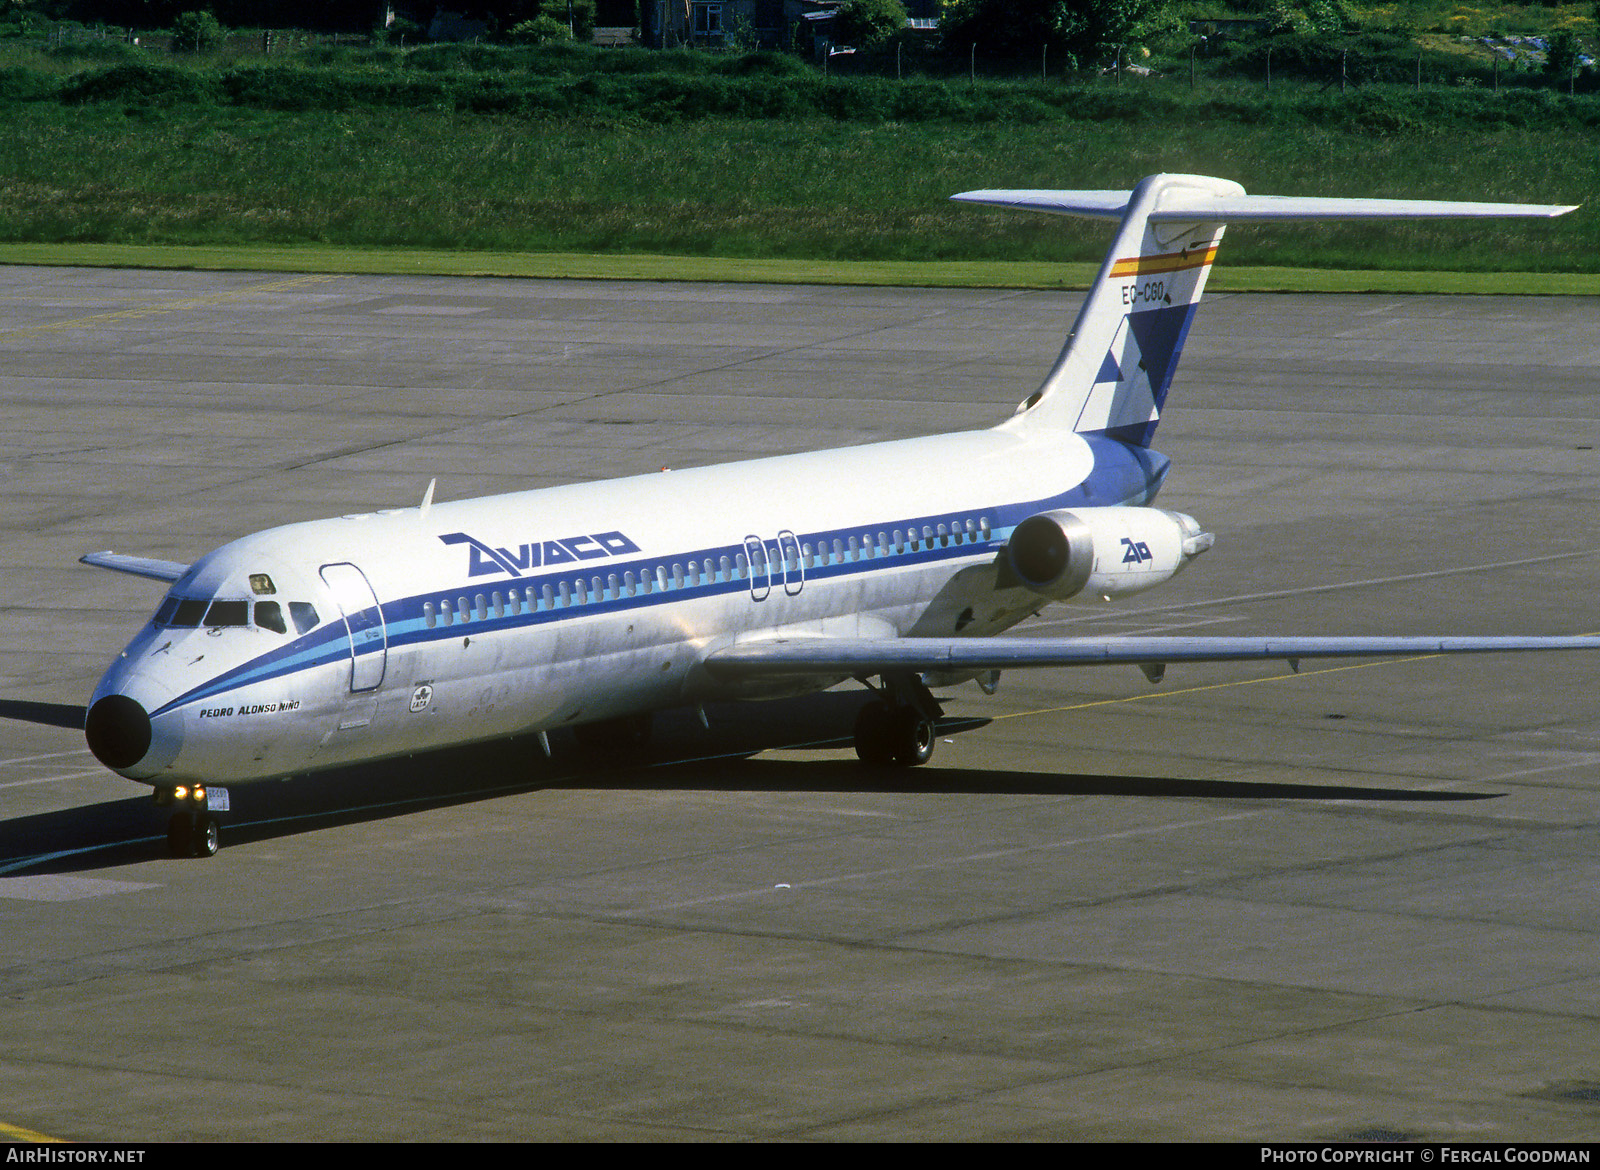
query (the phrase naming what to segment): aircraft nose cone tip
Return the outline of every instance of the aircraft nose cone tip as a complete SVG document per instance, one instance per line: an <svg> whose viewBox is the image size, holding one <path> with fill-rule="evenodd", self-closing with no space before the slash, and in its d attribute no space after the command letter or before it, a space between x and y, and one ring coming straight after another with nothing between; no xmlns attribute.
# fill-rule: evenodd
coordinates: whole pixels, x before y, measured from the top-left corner
<svg viewBox="0 0 1600 1170"><path fill-rule="evenodd" d="M138 702L123 695L109 695L96 702L88 712L85 727L86 740L91 751L104 765L114 769L131 767L143 759L150 747L152 735L151 721L146 711Z"/></svg>

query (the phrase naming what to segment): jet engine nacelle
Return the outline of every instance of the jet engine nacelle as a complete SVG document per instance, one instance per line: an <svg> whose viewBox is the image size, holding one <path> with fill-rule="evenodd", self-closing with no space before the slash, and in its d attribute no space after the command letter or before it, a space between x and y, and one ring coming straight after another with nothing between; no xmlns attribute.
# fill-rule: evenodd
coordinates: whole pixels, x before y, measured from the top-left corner
<svg viewBox="0 0 1600 1170"><path fill-rule="evenodd" d="M1168 580L1195 556L1211 547L1214 538L1187 515L1134 505L1047 511L1024 520L1014 530L1005 549L1010 568L1027 588L1053 600L1065 600L1085 591L1107 599L1132 594Z"/></svg>

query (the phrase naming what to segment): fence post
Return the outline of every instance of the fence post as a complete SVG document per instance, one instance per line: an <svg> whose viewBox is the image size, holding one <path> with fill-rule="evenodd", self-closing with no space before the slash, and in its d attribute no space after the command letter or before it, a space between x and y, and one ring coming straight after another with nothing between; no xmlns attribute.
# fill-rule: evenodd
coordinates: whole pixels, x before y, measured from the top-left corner
<svg viewBox="0 0 1600 1170"><path fill-rule="evenodd" d="M1048 77L1048 43L1042 44L1041 55L1041 82L1047 81Z"/></svg>
<svg viewBox="0 0 1600 1170"><path fill-rule="evenodd" d="M1415 87L1417 92L1420 92L1422 75L1422 55L1419 48L1416 58L1416 74Z"/></svg>
<svg viewBox="0 0 1600 1170"><path fill-rule="evenodd" d="M1271 85L1271 67L1272 45L1267 46L1266 61L1266 89L1270 93Z"/></svg>
<svg viewBox="0 0 1600 1170"><path fill-rule="evenodd" d="M971 84L975 85L975 61L976 43L974 42L971 46L969 58L969 80Z"/></svg>
<svg viewBox="0 0 1600 1170"><path fill-rule="evenodd" d="M1346 92L1347 78L1347 65L1348 49L1342 50L1341 61L1341 93Z"/></svg>

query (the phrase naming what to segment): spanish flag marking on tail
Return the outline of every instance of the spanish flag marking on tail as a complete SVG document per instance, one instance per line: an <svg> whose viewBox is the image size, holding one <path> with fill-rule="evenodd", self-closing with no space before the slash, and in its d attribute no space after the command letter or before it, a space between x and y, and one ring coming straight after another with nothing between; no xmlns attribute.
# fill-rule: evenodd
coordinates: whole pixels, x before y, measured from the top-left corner
<svg viewBox="0 0 1600 1170"><path fill-rule="evenodd" d="M1211 243L1204 247L1176 253L1130 257L1117 260L1112 267L1109 276L1116 278L1169 273L1208 266L1214 262L1218 249L1217 243Z"/></svg>

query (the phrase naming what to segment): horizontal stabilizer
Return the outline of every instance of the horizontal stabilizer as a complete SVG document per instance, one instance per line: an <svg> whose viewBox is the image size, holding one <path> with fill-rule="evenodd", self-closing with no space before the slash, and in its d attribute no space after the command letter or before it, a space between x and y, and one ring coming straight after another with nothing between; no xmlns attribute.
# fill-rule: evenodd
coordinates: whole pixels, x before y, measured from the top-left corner
<svg viewBox="0 0 1600 1170"><path fill-rule="evenodd" d="M1097 665L1354 657L1386 657L1445 654L1600 649L1600 636L1475 636L1123 637L1096 639L1049 639L1020 637L864 639L815 637L738 643L710 654L703 664L713 677L724 680L787 675L850 676L903 672L986 670Z"/></svg>
<svg viewBox="0 0 1600 1170"><path fill-rule="evenodd" d="M175 581L188 571L190 566L174 562L115 553L109 550L85 555L79 559L82 563L133 575L171 582Z"/></svg>
<svg viewBox="0 0 1600 1170"><path fill-rule="evenodd" d="M1424 200L1214 194L1193 188L1175 187L1164 191L1146 217L1152 222L1280 222L1334 220L1395 220L1429 218L1552 218L1575 210L1576 206ZM1021 190L977 190L950 196L955 201L1054 214L1118 220L1123 217L1133 193L1126 191Z"/></svg>

